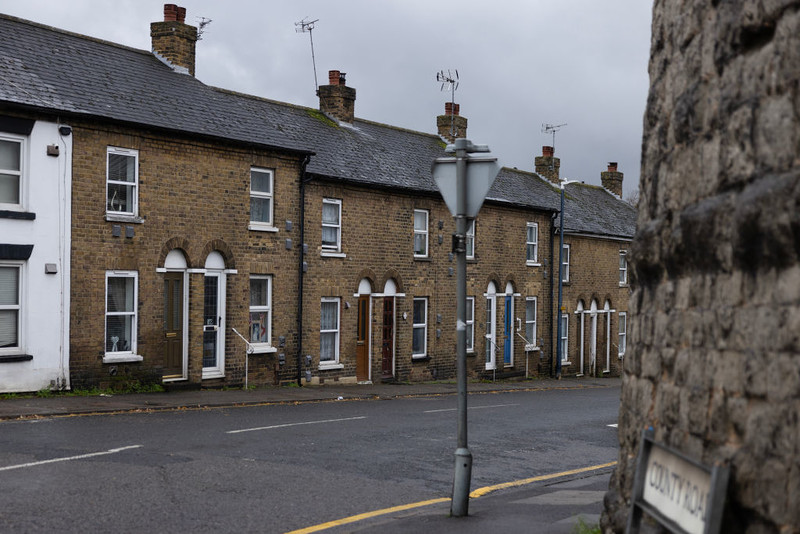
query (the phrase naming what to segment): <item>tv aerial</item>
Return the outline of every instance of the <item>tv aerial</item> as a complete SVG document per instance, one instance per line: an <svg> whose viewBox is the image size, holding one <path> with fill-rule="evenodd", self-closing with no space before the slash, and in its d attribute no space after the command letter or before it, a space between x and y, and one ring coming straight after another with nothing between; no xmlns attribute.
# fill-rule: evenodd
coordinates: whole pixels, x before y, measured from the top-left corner
<svg viewBox="0 0 800 534"><path fill-rule="evenodd" d="M320 19L309 21L307 16L300 21L295 23L297 33L309 33L310 38L311 50L315 84L315 90L318 94L318 84L317 77L313 41L313 31L315 23Z"/></svg>
<svg viewBox="0 0 800 534"><path fill-rule="evenodd" d="M439 71L436 75L436 80L441 83L441 91L448 89L451 93L451 126L450 133L453 138L456 134L455 127L455 102L454 97L455 91L458 87L459 83L459 75L456 68L454 75L448 68L446 74L444 70Z"/></svg>
<svg viewBox="0 0 800 534"><path fill-rule="evenodd" d="M197 31L197 41L202 40L203 33L204 33L206 28L212 21L212 19L205 17L197 17L198 22Z"/></svg>

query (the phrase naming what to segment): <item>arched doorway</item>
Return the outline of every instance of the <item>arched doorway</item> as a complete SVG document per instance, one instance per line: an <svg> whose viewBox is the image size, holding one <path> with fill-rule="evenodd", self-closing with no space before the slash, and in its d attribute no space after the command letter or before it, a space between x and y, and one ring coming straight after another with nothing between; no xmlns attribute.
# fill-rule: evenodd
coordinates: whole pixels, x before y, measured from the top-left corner
<svg viewBox="0 0 800 534"><path fill-rule="evenodd" d="M223 256L218 251L212 251L206 259L205 266L203 312L203 364L202 375L203 379L224 377L225 332L226 298L226 284L225 263Z"/></svg>
<svg viewBox="0 0 800 534"><path fill-rule="evenodd" d="M503 314L503 345L504 367L512 367L514 364L514 345L513 341L514 331L514 290L511 282L508 282L505 289Z"/></svg>
<svg viewBox="0 0 800 534"><path fill-rule="evenodd" d="M184 380L188 375L188 330L186 326L188 322L188 286L186 282L187 263L183 252L178 249L171 249L164 260L163 295L164 304L163 315L164 361L162 375L164 381Z"/></svg>
<svg viewBox="0 0 800 534"><path fill-rule="evenodd" d="M360 281L358 289L358 306L356 350L356 377L358 382L367 382L371 380L371 345L370 341L371 337L371 301L370 296L372 292L372 287L370 282L366 277Z"/></svg>
<svg viewBox="0 0 800 534"><path fill-rule="evenodd" d="M495 283L490 280L485 294L486 300L486 326L485 339L486 353L485 370L496 370L497 314L497 289Z"/></svg>

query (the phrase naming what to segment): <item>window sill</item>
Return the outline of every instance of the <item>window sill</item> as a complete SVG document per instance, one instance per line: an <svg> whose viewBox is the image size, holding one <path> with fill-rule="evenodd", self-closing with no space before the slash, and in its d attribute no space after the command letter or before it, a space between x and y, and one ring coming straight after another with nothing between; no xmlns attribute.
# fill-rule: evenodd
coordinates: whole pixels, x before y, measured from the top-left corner
<svg viewBox="0 0 800 534"><path fill-rule="evenodd" d="M628 287L628 284L626 283L619 283L619 287L623 288L624 287Z"/></svg>
<svg viewBox="0 0 800 534"><path fill-rule="evenodd" d="M540 347L533 344L526 344L524 350L527 352L534 352L539 351L542 349Z"/></svg>
<svg viewBox="0 0 800 534"><path fill-rule="evenodd" d="M566 280L568 281L562 281L562 285L565 286L569 286L571 284L570 281Z"/></svg>
<svg viewBox="0 0 800 534"><path fill-rule="evenodd" d="M412 355L412 362L426 362L431 360L431 357L427 355Z"/></svg>
<svg viewBox="0 0 800 534"><path fill-rule="evenodd" d="M144 218L138 216L132 215L122 214L106 213L105 218L106 222L119 222L137 224L142 224L145 222Z"/></svg>
<svg viewBox="0 0 800 534"><path fill-rule="evenodd" d="M277 348L272 346L268 343L251 343L252 351L253 354L273 353L277 352Z"/></svg>
<svg viewBox="0 0 800 534"><path fill-rule="evenodd" d="M107 354L103 356L103 363L124 363L139 362L143 361L143 356L139 355L131 354L115 354L109 355Z"/></svg>
<svg viewBox="0 0 800 534"><path fill-rule="evenodd" d="M279 232L278 228L268 224L255 222L250 222L248 226L248 230L264 232L268 232L275 233Z"/></svg>
<svg viewBox="0 0 800 534"><path fill-rule="evenodd" d="M526 261L526 266L533 267L540 267L541 265L541 263L533 261Z"/></svg>
<svg viewBox="0 0 800 534"><path fill-rule="evenodd" d="M432 258L428 256L417 256L415 255L413 259L415 260L413 261L428 262L432 262Z"/></svg>
<svg viewBox="0 0 800 534"><path fill-rule="evenodd" d="M216 369L208 370L203 369L201 380L213 379L224 378L224 372Z"/></svg>
<svg viewBox="0 0 800 534"><path fill-rule="evenodd" d="M321 257L336 258L346 258L346 254L341 252L330 252L322 251L320 255Z"/></svg>
<svg viewBox="0 0 800 534"><path fill-rule="evenodd" d="M0 218L10 219L27 220L35 220L37 214L30 212L10 210L0 210Z"/></svg>
<svg viewBox="0 0 800 534"><path fill-rule="evenodd" d="M10 363L30 361L33 359L33 355L23 354L6 354L4 355L0 355L0 364L5 363Z"/></svg>
<svg viewBox="0 0 800 534"><path fill-rule="evenodd" d="M344 365L340 363L321 363L318 368L320 371L333 370L343 369Z"/></svg>

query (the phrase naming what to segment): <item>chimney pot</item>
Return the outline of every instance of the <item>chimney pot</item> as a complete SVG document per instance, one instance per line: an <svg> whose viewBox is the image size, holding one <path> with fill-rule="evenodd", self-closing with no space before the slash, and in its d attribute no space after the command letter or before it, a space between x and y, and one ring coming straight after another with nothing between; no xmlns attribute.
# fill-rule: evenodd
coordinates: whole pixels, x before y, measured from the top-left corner
<svg viewBox="0 0 800 534"><path fill-rule="evenodd" d="M178 14L178 6L175 4L164 4L164 22L172 21L176 21Z"/></svg>
<svg viewBox="0 0 800 534"><path fill-rule="evenodd" d="M609 162L608 165L608 172L616 172L618 167L617 162Z"/></svg>
<svg viewBox="0 0 800 534"><path fill-rule="evenodd" d="M177 7L177 22L184 23L185 21L186 9L183 7Z"/></svg>
<svg viewBox="0 0 800 534"><path fill-rule="evenodd" d="M554 155L554 147L550 146L544 146L543 145L542 150L543 157L553 157Z"/></svg>
<svg viewBox="0 0 800 534"><path fill-rule="evenodd" d="M340 71L338 70L330 70L329 73L329 85L340 85L341 75Z"/></svg>

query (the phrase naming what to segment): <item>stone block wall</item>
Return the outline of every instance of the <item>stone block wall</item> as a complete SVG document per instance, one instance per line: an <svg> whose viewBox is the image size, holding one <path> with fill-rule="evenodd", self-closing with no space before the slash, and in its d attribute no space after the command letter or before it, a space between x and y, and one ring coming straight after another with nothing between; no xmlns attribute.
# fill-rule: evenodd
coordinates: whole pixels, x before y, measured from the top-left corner
<svg viewBox="0 0 800 534"><path fill-rule="evenodd" d="M643 428L653 425L655 438L707 464L722 462L732 469L721 532L800 532L800 260L800 0L703 2L655 0L650 68L651 85L645 117L638 228L630 253L634 273L629 354L625 361L619 425L620 456L610 487L601 524L605 532L623 532L629 505L635 458Z"/></svg>

